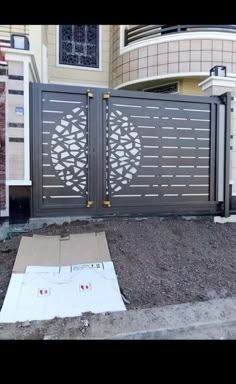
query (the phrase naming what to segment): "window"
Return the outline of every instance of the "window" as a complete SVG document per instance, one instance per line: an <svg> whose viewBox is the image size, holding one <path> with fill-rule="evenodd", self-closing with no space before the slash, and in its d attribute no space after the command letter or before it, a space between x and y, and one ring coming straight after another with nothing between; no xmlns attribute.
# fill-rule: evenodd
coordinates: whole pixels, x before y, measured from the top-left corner
<svg viewBox="0 0 236 384"><path fill-rule="evenodd" d="M59 64L92 68L99 68L99 25L59 25Z"/></svg>
<svg viewBox="0 0 236 384"><path fill-rule="evenodd" d="M166 84L151 88L145 89L143 90L147 92L165 93L178 93L178 83L176 82L177 83L172 83Z"/></svg>

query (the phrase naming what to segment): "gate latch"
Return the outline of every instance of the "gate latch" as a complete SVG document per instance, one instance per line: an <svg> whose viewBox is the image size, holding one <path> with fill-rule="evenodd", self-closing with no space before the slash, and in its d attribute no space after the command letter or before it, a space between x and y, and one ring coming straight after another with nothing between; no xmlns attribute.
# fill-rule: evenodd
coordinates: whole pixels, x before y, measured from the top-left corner
<svg viewBox="0 0 236 384"><path fill-rule="evenodd" d="M87 208L92 208L93 206L93 201L89 200L87 203Z"/></svg>
<svg viewBox="0 0 236 384"><path fill-rule="evenodd" d="M103 99L109 99L110 97L110 92L105 93L103 95Z"/></svg>
<svg viewBox="0 0 236 384"><path fill-rule="evenodd" d="M103 206L107 208L110 208L112 206L110 200L104 200L103 202Z"/></svg>
<svg viewBox="0 0 236 384"><path fill-rule="evenodd" d="M93 98L93 94L88 88L87 92L87 96L90 98Z"/></svg>

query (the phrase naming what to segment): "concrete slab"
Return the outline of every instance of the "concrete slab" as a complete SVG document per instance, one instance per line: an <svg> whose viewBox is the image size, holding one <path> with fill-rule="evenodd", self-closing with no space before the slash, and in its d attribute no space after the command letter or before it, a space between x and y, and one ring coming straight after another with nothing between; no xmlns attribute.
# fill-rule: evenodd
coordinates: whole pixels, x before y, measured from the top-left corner
<svg viewBox="0 0 236 384"><path fill-rule="evenodd" d="M131 310L124 313L114 313L104 317L94 318L89 329L86 333L86 338L107 339L112 339L116 338L123 339L151 339L182 338L187 338L194 334L195 337L203 335L207 336L207 329L209 333L209 339L213 335L220 338L219 332L213 333L214 329L219 331L222 327L228 324L236 326L236 298L219 299L203 302L189 303L177 305L172 305L163 307L138 310Z"/></svg>
<svg viewBox="0 0 236 384"><path fill-rule="evenodd" d="M90 313L86 313L81 317L32 322L22 334L22 329L19 325L5 324L1 324L0 329L0 339L12 339L39 338L47 340L58 339L152 339L236 339L236 297L224 299L217 299L204 302L197 302L138 310L130 310L126 312L120 312L96 315Z"/></svg>

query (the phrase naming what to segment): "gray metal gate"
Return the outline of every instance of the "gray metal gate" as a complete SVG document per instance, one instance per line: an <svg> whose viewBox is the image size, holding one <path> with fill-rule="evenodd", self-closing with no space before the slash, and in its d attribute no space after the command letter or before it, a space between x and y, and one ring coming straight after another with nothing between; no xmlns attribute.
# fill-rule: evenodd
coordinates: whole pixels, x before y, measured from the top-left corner
<svg viewBox="0 0 236 384"><path fill-rule="evenodd" d="M86 88L41 84L32 86L32 146L33 216L117 214L168 213L206 213L223 211L227 214L229 203L229 131L230 93L219 97L199 97L157 94L152 93L98 89L87 90Z"/></svg>

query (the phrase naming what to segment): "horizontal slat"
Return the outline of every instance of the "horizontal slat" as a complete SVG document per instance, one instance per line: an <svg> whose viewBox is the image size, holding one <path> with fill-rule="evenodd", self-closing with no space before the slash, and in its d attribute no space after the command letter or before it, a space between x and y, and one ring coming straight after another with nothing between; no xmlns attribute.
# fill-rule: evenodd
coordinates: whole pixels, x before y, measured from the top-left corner
<svg viewBox="0 0 236 384"><path fill-rule="evenodd" d="M159 160L159 162L155 162L155 164L163 166L164 165L168 165L185 166L183 165L190 166L209 166L209 159L189 158L173 158L175 159L169 158L165 158L161 157ZM146 161L145 164L147 164Z"/></svg>
<svg viewBox="0 0 236 384"><path fill-rule="evenodd" d="M201 177L195 178L191 175L190 177L183 176L179 177L176 177L174 174L173 177L163 177L166 175L162 175L161 177L160 175L158 182L157 180L157 184L175 184L173 185L182 184L188 184L186 185L193 184L200 184L200 185L204 184L209 184L209 176L207 177Z"/></svg>
<svg viewBox="0 0 236 384"><path fill-rule="evenodd" d="M69 198L59 198L53 199L55 198L50 198L42 199L43 201L42 203L44 207L49 206L55 207L54 208L54 209L58 208L62 208L64 206L68 207L71 205L77 206L78 208L81 207L85 207L87 202L87 201L86 197L82 198L73 198L75 199ZM79 210L78 213L79 215Z"/></svg>
<svg viewBox="0 0 236 384"><path fill-rule="evenodd" d="M55 174L55 170L52 165L50 159L49 161L48 156L42 156L45 157L46 160L43 161L50 163L50 167L43 167L43 176L45 176L45 177L49 175L52 176L54 175L57 179L59 177ZM54 178L53 176L52 178Z"/></svg>
<svg viewBox="0 0 236 384"><path fill-rule="evenodd" d="M171 119L176 118L181 118L189 120L187 121L192 121L193 119L208 120L210 119L210 113L206 112L202 112L191 110L193 111L187 111L183 109L183 106L178 106L180 107L175 106L177 107L170 107L167 109L166 107L162 107L156 111L152 109L145 108L147 113L151 115L151 110L153 116L159 116L160 118L163 117L167 116ZM173 108L180 108L178 109L171 109Z"/></svg>
<svg viewBox="0 0 236 384"><path fill-rule="evenodd" d="M180 129L173 127L161 128L157 126L153 126L156 128L153 128L147 131L147 128L143 128L138 127L138 131L141 139L146 140L148 140L149 135L150 136L155 140L155 136L157 140L162 137L172 137L174 136L178 138L180 137L201 138L210 138L210 130L197 130L193 128L187 129L186 128Z"/></svg>
<svg viewBox="0 0 236 384"><path fill-rule="evenodd" d="M63 180L61 180L60 176L56 174L54 168L52 167L43 167L43 185L50 186L58 185L60 187L57 189L53 188L55 193L55 190L60 194L64 193L67 194L69 190L70 191L72 192L68 194L77 194L71 188L71 186L67 186ZM45 177L48 175L54 175L57 177ZM46 193L52 193L48 191L48 188L45 189L47 189ZM45 172L46 170L47 172L47 173ZM70 181L72 180L67 180Z"/></svg>
<svg viewBox="0 0 236 384"><path fill-rule="evenodd" d="M60 123L62 118L66 117L66 116L71 114L73 107L72 108L67 106L66 108L63 108L63 112L62 113L56 112L58 111L52 112L43 112L42 115L42 120L45 121L53 121L57 123Z"/></svg>
<svg viewBox="0 0 236 384"><path fill-rule="evenodd" d="M43 185L49 185L47 186L54 185L61 185L63 188L64 186L64 182L60 179L61 178L54 173L56 172L55 171L51 166L51 171L49 167L46 167L48 171L48 174L52 175L55 174L55 175L55 177L43 177ZM48 176L45 173L45 167L43 171L43 176ZM62 194L62 189L60 186L60 191L59 193ZM47 193L52 193L48 191L47 191Z"/></svg>
<svg viewBox="0 0 236 384"><path fill-rule="evenodd" d="M154 117L150 117L147 115L143 114L139 113L141 114L134 114L130 116L130 120L134 125L135 127L139 128L139 126L143 127L147 126L162 127L171 127L175 128L176 127L187 128L210 129L210 122L198 121L183 120L163 119L160 118L156 119Z"/></svg>
<svg viewBox="0 0 236 384"><path fill-rule="evenodd" d="M56 125L61 123L61 119L67 114L65 113L60 115L55 113L56 114L43 113L42 117L43 125L47 124L46 122L53 122L54 125L51 127L51 131L54 131ZM49 126L50 123L48 123ZM69 110L68 113L69 115Z"/></svg>
<svg viewBox="0 0 236 384"><path fill-rule="evenodd" d="M165 117L168 117L168 119L173 120L177 119L191 121L197 120L201 121L209 121L210 119L210 115L208 112L190 111L186 111L182 109L166 108L159 107L159 105L156 105L155 108L149 106L134 110L133 108L127 107L126 108L124 112L124 113L132 115L140 115L136 112L142 113L141 112L150 117L159 117L159 119L161 119Z"/></svg>
<svg viewBox="0 0 236 384"><path fill-rule="evenodd" d="M183 147L190 147L190 149L195 148L209 148L209 140L198 140L198 138L186 138L188 139L179 138L176 136L169 136L168 139L166 135L166 138L160 137L158 140L154 139L151 141L146 140L145 144L143 143L144 148L147 146L152 146L156 145L163 148L164 149L166 149L162 147L176 146L180 148Z"/></svg>
<svg viewBox="0 0 236 384"><path fill-rule="evenodd" d="M204 194L205 195L191 196L184 196L180 195L175 197L169 196L160 196L160 200L162 201L164 200L167 204L167 202L172 201L177 203L181 201L207 201L209 200L209 196Z"/></svg>
<svg viewBox="0 0 236 384"><path fill-rule="evenodd" d="M162 196L154 197L150 196L132 197L127 198L113 197L112 195L111 199L112 207L123 207L136 206L138 207L146 205L156 206L165 204L170 203L179 204L177 203L192 202L205 202L209 201L209 197L207 196L183 196L179 195L181 196Z"/></svg>
<svg viewBox="0 0 236 384"><path fill-rule="evenodd" d="M79 196L86 196L86 192L82 193L81 191L78 193L77 193L71 189L72 188L65 185L66 186L58 188L50 187L52 188L47 187L47 188L42 187L43 196L49 197L52 196L69 196L74 195L76 199ZM43 178L43 182L46 186L46 183L49 184L48 179L45 182ZM55 179L53 178L52 179L55 183ZM57 183L56 183L54 184L59 184Z"/></svg>
<svg viewBox="0 0 236 384"><path fill-rule="evenodd" d="M165 194L199 194L197 193L204 194L208 194L209 192L209 186L205 186L205 184L198 186L197 185L193 187L185 184L172 184L174 185L168 184L168 186L163 186L166 185L161 179L162 183L160 183L158 187L131 187L128 189L122 191L125 195L125 193L133 195L140 194L144 195L151 194L158 194L159 196Z"/></svg>
<svg viewBox="0 0 236 384"><path fill-rule="evenodd" d="M56 110L64 110L65 105L72 106L79 106L83 101L86 105L87 95L85 94L76 94L61 92L43 92L42 95L42 105L43 109L49 109L48 107L50 104L50 111L53 105L53 111L56 107ZM67 103L63 103L64 100Z"/></svg>
<svg viewBox="0 0 236 384"><path fill-rule="evenodd" d="M158 101L164 102L166 106L171 106L175 103L186 103L186 108L191 108L194 104L197 110L203 108L197 108L201 105L205 105L208 110L210 105L215 103L219 104L221 102L217 96L212 96L210 99L209 96L201 96L183 95L179 95L159 93L143 92L137 91L115 90L110 89L111 102L113 102L114 98L123 102L126 99L131 99L135 100L137 99L142 100L142 103L148 101L148 104L153 103L155 104Z"/></svg>
<svg viewBox="0 0 236 384"><path fill-rule="evenodd" d="M175 167L175 168L166 166L168 167L164 168L162 167L146 169L148 168L139 168L138 172L135 176L137 175L137 177L141 175L154 175L154 178L157 174L159 176L164 174L165 175L169 175L167 174L174 175L208 175L209 171L209 168L196 168L198 167L188 168L186 165L186 168ZM145 181L142 181L146 184L150 184L149 183L145 177Z"/></svg>
<svg viewBox="0 0 236 384"><path fill-rule="evenodd" d="M49 120L42 120L42 124L43 126L42 130L45 131L50 131L51 129L51 131L55 129L56 119L52 119L52 118Z"/></svg>
<svg viewBox="0 0 236 384"><path fill-rule="evenodd" d="M177 186L171 187L170 185L167 187L162 186L164 187L157 188L157 193L166 194L194 194L192 195L199 194L208 194L209 192L209 188L208 186L204 187L200 187L198 186L194 187L186 186L181 186L175 187Z"/></svg>
<svg viewBox="0 0 236 384"><path fill-rule="evenodd" d="M210 108L210 102L207 103L201 102L201 98L199 95L197 98L200 102L195 102L189 101L189 96L184 96L182 101L174 100L176 101L168 100L163 100L162 97L164 98L167 96L162 94L147 92L145 94L145 98L143 98L143 92L136 92L134 97L132 91L125 91L128 96L130 93L130 97L119 97L111 96L111 101L112 109L119 109L114 104L131 105L135 105L143 107L144 110L146 107L172 108L180 108L188 110L184 112L191 113L189 109L197 111L201 110L206 111L204 115L208 116ZM166 95L170 98L175 95ZM152 113L150 108L148 113ZM154 114L156 112L153 110Z"/></svg>
<svg viewBox="0 0 236 384"><path fill-rule="evenodd" d="M148 159L144 158L139 167L144 168L160 167L165 166L209 166L211 160L207 159L189 158L175 158L169 157L171 158L165 157L159 157L161 158L152 159Z"/></svg>
<svg viewBox="0 0 236 384"><path fill-rule="evenodd" d="M159 147L158 149L142 148L142 156L156 156L154 155L163 156L199 156L197 157L203 156L201 157L209 156L209 150L205 149L201 149L197 148L193 149L184 149L176 148L178 149L172 148L163 148Z"/></svg>
<svg viewBox="0 0 236 384"><path fill-rule="evenodd" d="M49 109L51 110L45 109L42 111L44 121L45 120L50 120L50 118L60 118L67 113L65 110L65 108L63 108L63 110L56 109L54 108Z"/></svg>

